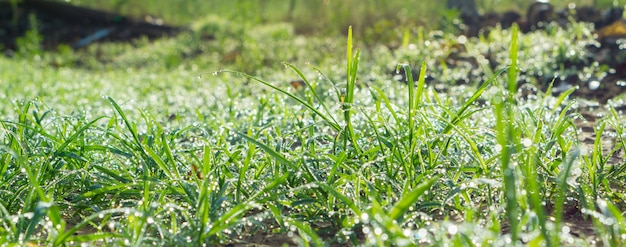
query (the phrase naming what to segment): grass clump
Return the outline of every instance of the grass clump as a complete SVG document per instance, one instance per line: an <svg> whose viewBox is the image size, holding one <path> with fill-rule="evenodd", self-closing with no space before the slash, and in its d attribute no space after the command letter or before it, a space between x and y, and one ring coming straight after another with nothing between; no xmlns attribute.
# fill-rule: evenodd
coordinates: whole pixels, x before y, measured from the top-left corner
<svg viewBox="0 0 626 247"><path fill-rule="evenodd" d="M323 53L344 54L334 46L343 42L311 38L306 43L285 24L269 26L257 33L243 33L251 27L234 27L218 18L198 23L197 30L231 30L213 42L202 43L202 36L187 35L140 46L129 53L123 45L105 45L91 49L111 49L102 57L122 63L104 65L111 72L94 73L99 63L78 68L68 67L48 68L25 60L0 58L0 65L12 69L0 72L6 82L24 82L24 88L2 83L3 99L30 98L1 109L0 161L0 242L9 245L170 245L189 246L257 242L259 234L265 239L278 238L280 243L303 245L430 246L595 245L586 238L618 247L624 243L623 195L624 167L610 159L624 148L622 119L614 108L594 131L595 139L589 153L579 141L577 102L569 99L575 87L554 98L550 87L532 97L520 97L518 83L530 53L529 36L497 29L488 39L498 44L490 47L504 51L495 55L499 64L456 92L440 90L433 76L451 85L456 78L441 71L458 72L444 60L462 46L470 53L483 49L487 40L461 40L436 32L420 36L416 42L393 52L375 47L362 53L348 30L345 58L327 58ZM190 64L164 59L216 48L235 39L238 43L206 56L190 57ZM397 83L385 75L390 68L403 69L407 84ZM610 129L616 132L614 144L605 152L602 134ZM280 40L266 49L281 51L274 54L263 53L262 41ZM242 53L230 63L220 64L230 50ZM215 68L217 73L200 73L199 65ZM589 223L593 228L577 230L574 225ZM248 63L251 58L269 58L264 62ZM421 65L415 76L410 64ZM176 47L175 42L184 42L185 47Z"/></svg>

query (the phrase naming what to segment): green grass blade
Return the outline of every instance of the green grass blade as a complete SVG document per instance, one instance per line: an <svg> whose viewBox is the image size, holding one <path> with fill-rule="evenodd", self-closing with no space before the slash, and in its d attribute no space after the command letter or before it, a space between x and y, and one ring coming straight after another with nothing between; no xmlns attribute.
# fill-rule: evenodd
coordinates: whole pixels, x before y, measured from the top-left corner
<svg viewBox="0 0 626 247"><path fill-rule="evenodd" d="M273 85L268 82L242 72L233 71L227 70L223 70L219 72L233 73L253 80L262 83L262 84L271 88L295 100L319 116L330 126L337 131L341 131L342 128L340 126L333 118L328 116L324 114L304 100L299 97L292 94L284 90Z"/></svg>
<svg viewBox="0 0 626 247"><path fill-rule="evenodd" d="M288 63L284 63L285 67L286 66L296 73L305 83L314 97L320 104L326 113L326 115L333 123L337 123L337 122L332 115L329 110L327 106L323 103L324 101L315 90L315 89L304 75L301 70L293 65ZM327 78L319 69L315 68L312 68L315 70L319 73L325 78Z"/></svg>
<svg viewBox="0 0 626 247"><path fill-rule="evenodd" d="M565 203L565 199L567 195L568 190L568 186L567 182L569 178L574 164L580 155L580 149L575 149L567 153L567 159L564 161L562 170L559 173L557 179L558 186L558 190L555 203L555 225L560 226L562 220L564 207Z"/></svg>
<svg viewBox="0 0 626 247"><path fill-rule="evenodd" d="M508 73L508 95L510 99L514 99L513 98L517 91L517 81L518 65L517 67L518 61L518 51L519 53L518 38L519 28L516 24L511 27L511 41L509 53L509 58L511 62L509 66Z"/></svg>
<svg viewBox="0 0 626 247"><path fill-rule="evenodd" d="M261 190L254 195L248 198L247 202L241 203L235 206L213 223L213 228L205 234L207 236L211 236L216 234L228 228L237 223L237 219L240 219L245 213L251 209L260 206L255 202L260 197L266 194L278 186L284 183L290 175L286 174L282 176L277 178ZM274 195L269 198L265 198L265 200L271 199L278 195L277 193L270 193Z"/></svg>
<svg viewBox="0 0 626 247"><path fill-rule="evenodd" d="M107 96L107 100L112 104L116 111L120 116L121 117L132 136L137 148L141 149L140 141L139 138L138 134L133 126L126 116L126 115L121 108L115 101L114 99L109 96Z"/></svg>
<svg viewBox="0 0 626 247"><path fill-rule="evenodd" d="M345 96L342 101L342 109L344 117L345 122L344 139L344 149L347 149L347 143L348 139L352 141L352 144L356 150L360 153L361 152L357 142L352 121L352 109L354 102L354 93L356 81L356 76L358 69L358 67L360 52L358 49L355 54L353 58L352 55L353 44L352 37L352 26L350 26L348 30L347 51L347 66L346 89Z"/></svg>
<svg viewBox="0 0 626 247"><path fill-rule="evenodd" d="M85 218L79 223L74 226L63 233L59 235L59 236L54 242L53 246L58 246L66 242L70 238L77 232L84 227L89 224L94 220L103 216L116 214L127 215L137 211L131 208L115 208L113 209L109 209L100 211L93 214Z"/></svg>
<svg viewBox="0 0 626 247"><path fill-rule="evenodd" d="M299 170L299 166L293 163L270 147L245 134L234 131L233 132L250 142L256 145L262 149L272 157L279 162L295 170Z"/></svg>
<svg viewBox="0 0 626 247"><path fill-rule="evenodd" d="M453 118L450 122L455 125L460 121L464 119L463 117L465 112L470 108L473 104L484 92L502 73L507 70L506 68L500 70L492 77L486 81L482 83L480 87L474 93L463 105L456 113ZM452 125L447 125L442 132L442 134L447 134L452 129Z"/></svg>
<svg viewBox="0 0 626 247"><path fill-rule="evenodd" d="M418 106L422 105L422 99L425 86L425 81L426 71L427 69L426 62L422 62L418 79L417 90L415 93L415 101L413 104L413 108L411 109L417 109Z"/></svg>
<svg viewBox="0 0 626 247"><path fill-rule="evenodd" d="M66 147L72 143L82 134L87 130L99 120L103 118L104 118L104 115L93 120L82 126L77 130L71 136L65 140L65 142L58 147L56 149L54 153L57 154L62 152Z"/></svg>
<svg viewBox="0 0 626 247"><path fill-rule="evenodd" d="M390 210L389 217L398 221L401 222L402 217L411 206L415 204L424 193L429 190L432 185L439 180L441 176L437 176L427 181L422 183L412 190L404 195Z"/></svg>
<svg viewBox="0 0 626 247"><path fill-rule="evenodd" d="M313 246L325 246L324 242L315 232L311 227L309 224L296 220L290 219L285 220L291 225L295 226L298 230L300 233L301 237L304 242L303 244L306 246L311 246L310 243Z"/></svg>
<svg viewBox="0 0 626 247"><path fill-rule="evenodd" d="M347 207L351 209L355 215L361 215L362 211L358 208L353 199L349 198L346 196L342 194L333 187L325 183L317 182L319 183L314 183L318 186L344 203Z"/></svg>

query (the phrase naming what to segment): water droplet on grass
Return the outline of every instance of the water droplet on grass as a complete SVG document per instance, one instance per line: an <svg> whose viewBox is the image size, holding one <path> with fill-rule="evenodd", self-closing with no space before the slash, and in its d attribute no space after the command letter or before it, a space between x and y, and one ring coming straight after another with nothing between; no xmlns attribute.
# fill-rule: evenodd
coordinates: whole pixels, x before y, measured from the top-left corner
<svg viewBox="0 0 626 247"><path fill-rule="evenodd" d="M528 148L529 147L532 145L532 140L528 138L523 138L522 141L522 145L523 143L524 147Z"/></svg>
<svg viewBox="0 0 626 247"><path fill-rule="evenodd" d="M597 80L593 80L589 82L589 86L588 84L590 90L597 90L600 86L600 82Z"/></svg>
<svg viewBox="0 0 626 247"><path fill-rule="evenodd" d="M458 231L458 227L455 225L451 225L448 227L448 231L450 235L455 235Z"/></svg>
<svg viewBox="0 0 626 247"><path fill-rule="evenodd" d="M418 230L415 236L415 238L420 239L422 239L426 237L428 233L426 229L421 228L421 229Z"/></svg>

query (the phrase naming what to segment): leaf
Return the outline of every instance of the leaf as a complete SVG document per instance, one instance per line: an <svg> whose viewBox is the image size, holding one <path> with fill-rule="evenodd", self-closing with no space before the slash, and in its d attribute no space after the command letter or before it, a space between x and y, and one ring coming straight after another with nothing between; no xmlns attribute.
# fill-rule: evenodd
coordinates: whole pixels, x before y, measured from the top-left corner
<svg viewBox="0 0 626 247"><path fill-rule="evenodd" d="M440 176L436 176L430 180L419 185L411 191L403 196L393 207L389 213L389 217L399 222L402 217L411 206L416 203L421 196L436 182L440 179Z"/></svg>

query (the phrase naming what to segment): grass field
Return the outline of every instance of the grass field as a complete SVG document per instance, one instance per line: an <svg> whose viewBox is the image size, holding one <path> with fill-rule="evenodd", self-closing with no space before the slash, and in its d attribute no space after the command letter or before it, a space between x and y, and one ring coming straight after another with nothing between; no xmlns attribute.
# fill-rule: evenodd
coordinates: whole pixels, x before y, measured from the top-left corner
<svg viewBox="0 0 626 247"><path fill-rule="evenodd" d="M277 7L284 1L248 2L202 4L198 1L172 1L171 5L146 4L139 8L133 1L113 1L103 8L133 14L154 13L187 25L194 31L161 40L95 44L77 52L65 47L43 52L34 33L23 39L13 57L0 57L0 163L0 246L153 246L245 246L249 244L319 246L624 246L626 242L625 198L626 178L624 116L615 106L623 104L623 97L588 110L589 101L572 98L576 86L553 96L550 81L555 77L584 73L594 76L609 70L596 64L575 70L563 68L565 63L581 61L588 55L585 47L595 42L590 25L573 23L566 29L553 25L546 30L525 34L512 30L494 29L488 37L461 39L454 33L435 31L433 26L418 28L424 20L409 20L410 11L397 15L391 24L378 23L387 15L403 7L429 14L446 12L436 2L429 6L415 3L368 1L369 5L348 1L306 1L313 6L296 6L293 18ZM584 120L593 123L590 143L582 142ZM399 83L391 73L398 68L414 79ZM483 8L503 9L501 1L482 1ZM368 13L379 12L381 16L364 25ZM257 16L256 8L267 8L266 16ZM529 77L544 73L549 82ZM452 57L459 62L452 66L446 61ZM79 4L98 5L94 2L75 1ZM475 57L477 64L462 62ZM518 82L527 81L524 90Z"/></svg>

